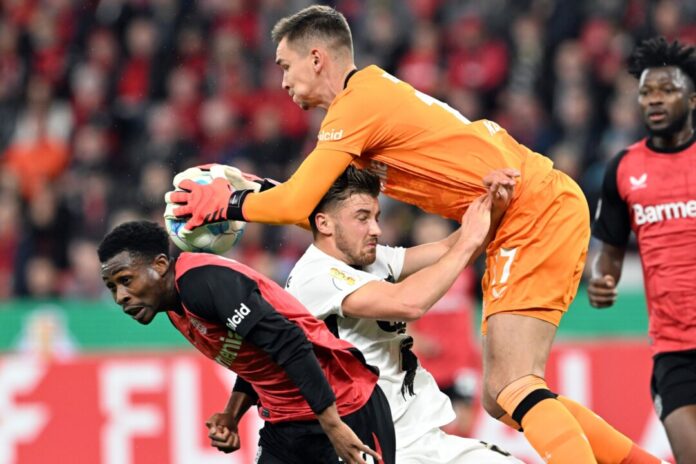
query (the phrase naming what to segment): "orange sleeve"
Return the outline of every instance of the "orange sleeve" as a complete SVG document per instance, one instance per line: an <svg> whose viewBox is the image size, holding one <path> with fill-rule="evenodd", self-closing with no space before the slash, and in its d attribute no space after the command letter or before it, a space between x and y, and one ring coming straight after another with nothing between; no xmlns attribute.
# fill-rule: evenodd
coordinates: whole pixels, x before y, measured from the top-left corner
<svg viewBox="0 0 696 464"><path fill-rule="evenodd" d="M289 180L265 192L248 194L242 206L242 213L246 221L273 224L298 224L305 223L313 210L334 182L345 170L353 160L353 155L345 152L325 149L315 149L308 156Z"/></svg>

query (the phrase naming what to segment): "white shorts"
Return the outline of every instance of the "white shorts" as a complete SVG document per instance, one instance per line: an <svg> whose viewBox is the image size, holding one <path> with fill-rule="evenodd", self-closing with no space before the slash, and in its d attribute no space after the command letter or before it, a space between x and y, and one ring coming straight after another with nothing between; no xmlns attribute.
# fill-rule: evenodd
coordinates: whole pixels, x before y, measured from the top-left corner
<svg viewBox="0 0 696 464"><path fill-rule="evenodd" d="M446 434L440 428L434 428L403 448L398 447L398 435L397 439L396 462L400 464L509 464L513 463L524 464L519 460L509 455L505 451L495 446L473 439Z"/></svg>

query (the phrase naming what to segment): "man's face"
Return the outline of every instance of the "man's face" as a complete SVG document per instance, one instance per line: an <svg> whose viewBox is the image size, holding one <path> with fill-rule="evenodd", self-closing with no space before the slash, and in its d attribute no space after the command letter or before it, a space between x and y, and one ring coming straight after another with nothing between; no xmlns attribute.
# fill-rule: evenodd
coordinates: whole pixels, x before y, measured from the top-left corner
<svg viewBox="0 0 696 464"><path fill-rule="evenodd" d="M283 72L282 88L287 91L295 103L305 110L316 107L320 102L317 97L316 94L318 76L315 68L315 57L312 56L312 49L298 44L289 44L287 38L283 38L278 44L276 54L276 62L281 68Z"/></svg>
<svg viewBox="0 0 696 464"><path fill-rule="evenodd" d="M165 257L161 256L148 263L143 257L131 255L128 251L123 251L110 259L102 265L102 278L105 284L110 291L115 302L122 307L124 312L143 325L149 324L161 309L161 303L163 299L165 287L163 277L167 267Z"/></svg>
<svg viewBox="0 0 696 464"><path fill-rule="evenodd" d="M696 98L688 78L680 68L672 66L648 68L642 73L639 83L639 95L638 100L642 113L644 122L652 136L670 136L683 129L687 123L690 114L696 104Z"/></svg>
<svg viewBox="0 0 696 464"><path fill-rule="evenodd" d="M356 266L364 266L374 263L376 256L376 249L381 230L378 223L380 212L378 200L367 194L354 194L344 201L337 205L336 209L328 213L334 226L334 238L336 248L344 255L344 259L348 264Z"/></svg>

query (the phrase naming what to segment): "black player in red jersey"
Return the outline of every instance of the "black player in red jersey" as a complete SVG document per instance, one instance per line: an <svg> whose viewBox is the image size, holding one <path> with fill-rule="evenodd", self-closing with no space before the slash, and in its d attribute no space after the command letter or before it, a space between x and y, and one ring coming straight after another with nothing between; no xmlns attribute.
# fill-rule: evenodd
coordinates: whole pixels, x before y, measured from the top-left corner
<svg viewBox="0 0 696 464"><path fill-rule="evenodd" d="M260 416L267 422L260 432L258 463L393 463L395 450L394 429L387 400L377 385L377 376L352 345L336 338L296 300L271 280L236 261L205 253L183 253L176 259L169 257L167 233L157 224L145 221L124 223L105 236L98 249L103 279L117 304L140 324L149 324L158 313L166 311L173 325L203 354L237 373L238 379L224 412L213 415L207 423L212 445L224 452L234 451L240 447L237 425L243 414L254 404L258 403Z"/></svg>
<svg viewBox="0 0 696 464"><path fill-rule="evenodd" d="M630 232L634 231L638 241L644 276L654 360L651 388L656 411L664 425L677 463L696 463L696 144L693 115L696 105L696 50L677 42L669 43L663 38L644 41L631 56L630 72L639 79L639 101L644 121L649 133L648 137L625 149L610 162L605 176L593 234L601 243L601 248L593 264L592 277L588 289L591 304L599 308L611 306L617 297L616 289Z"/></svg>

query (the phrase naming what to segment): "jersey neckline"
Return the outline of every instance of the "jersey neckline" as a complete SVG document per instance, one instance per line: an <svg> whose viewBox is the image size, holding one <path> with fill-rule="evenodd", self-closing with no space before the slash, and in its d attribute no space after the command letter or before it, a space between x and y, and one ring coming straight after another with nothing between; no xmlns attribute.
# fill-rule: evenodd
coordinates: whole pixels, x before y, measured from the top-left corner
<svg viewBox="0 0 696 464"><path fill-rule="evenodd" d="M685 150L691 146L696 140L696 129L690 138L684 143L680 145L674 147L666 148L658 148L653 145L651 136L646 138L646 144L647 148L654 152L659 153L663 153L668 154L677 153Z"/></svg>

